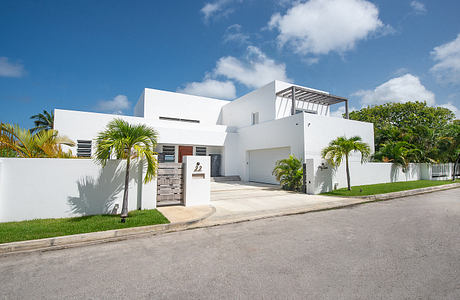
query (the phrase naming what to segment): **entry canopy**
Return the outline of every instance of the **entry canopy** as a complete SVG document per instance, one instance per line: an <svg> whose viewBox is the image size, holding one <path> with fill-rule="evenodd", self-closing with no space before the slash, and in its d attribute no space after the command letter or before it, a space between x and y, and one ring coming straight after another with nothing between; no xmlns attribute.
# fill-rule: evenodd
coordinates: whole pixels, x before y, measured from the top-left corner
<svg viewBox="0 0 460 300"><path fill-rule="evenodd" d="M323 92L305 88L293 85L276 93L276 96L284 98L288 98L293 99L296 101L301 101L313 103L328 106L339 103L345 102L345 110L346 118L349 119L348 112L348 99L346 98L333 95ZM295 112L295 103L293 100L292 107L292 114L296 113Z"/></svg>

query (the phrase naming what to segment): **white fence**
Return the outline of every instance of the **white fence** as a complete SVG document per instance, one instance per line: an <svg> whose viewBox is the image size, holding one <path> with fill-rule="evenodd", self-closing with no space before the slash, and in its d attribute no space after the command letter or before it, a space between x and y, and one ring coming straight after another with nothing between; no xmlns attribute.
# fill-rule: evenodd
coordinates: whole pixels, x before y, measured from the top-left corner
<svg viewBox="0 0 460 300"><path fill-rule="evenodd" d="M453 164L446 164L436 165L416 163L410 164L407 170L403 172L402 168L391 163L379 163L371 162L362 164L356 161L351 161L350 166L351 186L383 183L422 180L446 180L451 178L453 169ZM307 193L312 194L316 194L333 190L339 188L343 188L347 186L346 171L344 162L336 169L329 166L325 161L317 159L306 159L307 169Z"/></svg>
<svg viewBox="0 0 460 300"><path fill-rule="evenodd" d="M41 218L55 218L110 213L117 203L120 213L123 196L125 172L125 161L115 160L110 160L104 168L96 164L91 159L55 159L39 158L35 159L13 158L0 158L0 222L13 221ZM128 196L129 210L134 210L140 208L147 209L156 208L156 179L147 184L142 184L144 170L137 164L133 164L130 170L130 176Z"/></svg>

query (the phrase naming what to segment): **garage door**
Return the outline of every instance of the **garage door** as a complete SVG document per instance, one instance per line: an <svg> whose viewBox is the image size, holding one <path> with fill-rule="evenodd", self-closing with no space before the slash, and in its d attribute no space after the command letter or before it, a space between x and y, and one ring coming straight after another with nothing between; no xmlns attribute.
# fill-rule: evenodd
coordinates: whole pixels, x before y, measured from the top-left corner
<svg viewBox="0 0 460 300"><path fill-rule="evenodd" d="M276 161L283 159L288 158L290 154L290 147L284 147L282 148L277 148L265 149L249 151L249 181L264 183L274 184L278 184L275 178L272 174Z"/></svg>

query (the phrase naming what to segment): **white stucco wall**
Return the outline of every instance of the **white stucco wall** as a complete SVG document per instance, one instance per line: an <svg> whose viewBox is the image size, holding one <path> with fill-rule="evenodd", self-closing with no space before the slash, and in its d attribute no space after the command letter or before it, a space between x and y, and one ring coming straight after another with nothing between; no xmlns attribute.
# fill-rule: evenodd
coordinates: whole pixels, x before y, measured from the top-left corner
<svg viewBox="0 0 460 300"><path fill-rule="evenodd" d="M233 162L229 163L235 168L243 181L249 181L249 155L248 151L254 150L289 147L292 154L302 160L304 156L303 129L303 117L301 113L287 118L285 118L263 123L256 125L239 128L236 140L236 151L233 156Z"/></svg>
<svg viewBox="0 0 460 300"><path fill-rule="evenodd" d="M212 125L189 123L173 121L158 120L127 116L65 110L55 109L55 116L54 125L61 135L65 135L76 142L78 139L85 140L94 140L101 131L105 130L107 124L112 120L116 118L120 118L132 124L145 124L154 128L159 134L157 142L163 144L197 145L218 146L224 145L228 129L227 126L219 125ZM76 146L71 149L76 153Z"/></svg>
<svg viewBox="0 0 460 300"><path fill-rule="evenodd" d="M186 207L202 205L210 205L210 156L184 156L184 204Z"/></svg>
<svg viewBox="0 0 460 300"><path fill-rule="evenodd" d="M116 203L120 206L117 213L121 212L121 207L123 196L125 172L125 161L110 160L104 169L89 159L55 159L39 158L35 159L15 158L0 158L0 222L25 220L39 218L57 218L109 213ZM151 209L156 207L156 179L147 184L137 185L142 176L137 164L133 164L130 169L129 200L129 210L134 210L140 208Z"/></svg>
<svg viewBox="0 0 460 300"><path fill-rule="evenodd" d="M367 143L373 154L374 148L374 135L373 124L364 122L332 117L321 116L304 113L305 141L305 157L310 158L321 159L321 151L333 140L341 136L345 136L348 138L355 136L360 136L363 142ZM360 155L356 154L352 154L349 158L353 161L360 161Z"/></svg>
<svg viewBox="0 0 460 300"><path fill-rule="evenodd" d="M220 124L221 112L221 108L225 105L229 103L229 101L179 93L146 88L144 91L144 97L139 100L144 100L144 112L143 116L147 119L153 119L157 120L161 117L181 118L184 119L199 120L202 125L213 125Z"/></svg>
<svg viewBox="0 0 460 300"><path fill-rule="evenodd" d="M253 113L259 112L259 123L263 123L275 119L275 88L274 81L239 98L232 101L223 107L222 112L222 124L237 127L243 127L251 125L252 112Z"/></svg>
<svg viewBox="0 0 460 300"><path fill-rule="evenodd" d="M403 172L401 167L390 163L370 162L361 164L359 161L352 161L350 164L350 177L352 186L385 183L407 181L412 181L430 178L424 178L424 174L429 165L425 164L410 164L407 172ZM333 190L335 188L347 188L345 160L338 168L333 168L327 164L324 160L318 159L307 159L307 192L310 194L316 194ZM323 162L326 169L319 168Z"/></svg>

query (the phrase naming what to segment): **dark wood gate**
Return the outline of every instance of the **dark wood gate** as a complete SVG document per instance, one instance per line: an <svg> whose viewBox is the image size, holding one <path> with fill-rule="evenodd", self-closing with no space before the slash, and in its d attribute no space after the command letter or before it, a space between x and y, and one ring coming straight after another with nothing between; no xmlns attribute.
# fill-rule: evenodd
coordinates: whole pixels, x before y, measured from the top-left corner
<svg viewBox="0 0 460 300"><path fill-rule="evenodd" d="M158 167L157 184L157 206L178 205L183 205L183 186L184 188L183 179L183 163L159 163Z"/></svg>

